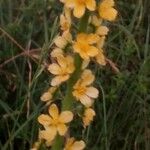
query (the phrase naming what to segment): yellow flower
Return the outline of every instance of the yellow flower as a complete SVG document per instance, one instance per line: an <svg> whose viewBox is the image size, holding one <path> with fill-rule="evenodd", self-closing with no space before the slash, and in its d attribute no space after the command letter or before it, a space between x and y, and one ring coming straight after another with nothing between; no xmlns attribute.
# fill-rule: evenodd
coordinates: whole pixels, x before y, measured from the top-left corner
<svg viewBox="0 0 150 150"><path fill-rule="evenodd" d="M77 41L74 43L73 48L75 52L79 53L79 54L82 58L87 60L88 59L91 57L93 57L97 55L98 53L98 49L93 45L96 44L98 42L99 38L99 36L95 34L89 34L81 33L77 35Z"/></svg>
<svg viewBox="0 0 150 150"><path fill-rule="evenodd" d="M64 31L66 32L63 32L62 36L57 36L54 40L54 42L58 48L63 49L65 48L67 44L72 42L72 36L70 32L68 31Z"/></svg>
<svg viewBox="0 0 150 150"><path fill-rule="evenodd" d="M111 21L115 20L115 19L117 15L117 10L113 8L115 4L114 5L114 0L103 0L100 4L98 10L99 14L101 18L106 20Z"/></svg>
<svg viewBox="0 0 150 150"><path fill-rule="evenodd" d="M84 113L83 120L84 127L88 126L91 122L92 120L93 122L93 118L95 115L95 111L91 108L87 108Z"/></svg>
<svg viewBox="0 0 150 150"><path fill-rule="evenodd" d="M92 86L90 86L93 82L95 78L91 71L87 69L85 70L84 71L81 76L81 80L80 78L74 86L73 89L74 89L73 91L73 95L76 99L76 100L81 102L84 106L89 107L93 104L94 100L93 102L93 99L98 97L98 93L99 93L97 89Z"/></svg>
<svg viewBox="0 0 150 150"><path fill-rule="evenodd" d="M64 7L64 14L61 14L60 17L60 22L61 30L66 31L70 29L71 25L71 13L69 8Z"/></svg>
<svg viewBox="0 0 150 150"><path fill-rule="evenodd" d="M52 104L49 108L48 113L49 111L49 115L43 114L38 117L38 122L44 126L45 130L42 130L40 134L41 134L41 138L44 138L48 143L52 143L51 142L55 137L58 131L59 135L64 136L66 133L68 128L66 124L67 123L71 122L73 118L73 113L70 111L64 111L60 113L59 112L59 111L56 105L54 104Z"/></svg>
<svg viewBox="0 0 150 150"><path fill-rule="evenodd" d="M82 140L78 141L74 141L76 140L72 137L73 138L69 138L66 143L64 150L83 150L85 147L85 142Z"/></svg>
<svg viewBox="0 0 150 150"><path fill-rule="evenodd" d="M56 76L52 79L51 84L52 86L56 86L61 84L63 82L69 79L70 75L74 72L75 69L74 64L74 59L70 56L69 55L64 57L63 55L59 55L56 57L57 63L52 63L51 66L50 64L48 68L49 72L50 72Z"/></svg>
<svg viewBox="0 0 150 150"><path fill-rule="evenodd" d="M50 87L47 92L44 93L41 97L41 101L45 101L43 102L47 101L50 101L52 99L53 95L57 88L55 87Z"/></svg>
<svg viewBox="0 0 150 150"><path fill-rule="evenodd" d="M66 7L71 8L73 9L73 13L75 17L80 18L84 15L86 8L91 11L94 11L96 8L96 1L94 0L59 0L64 3Z"/></svg>

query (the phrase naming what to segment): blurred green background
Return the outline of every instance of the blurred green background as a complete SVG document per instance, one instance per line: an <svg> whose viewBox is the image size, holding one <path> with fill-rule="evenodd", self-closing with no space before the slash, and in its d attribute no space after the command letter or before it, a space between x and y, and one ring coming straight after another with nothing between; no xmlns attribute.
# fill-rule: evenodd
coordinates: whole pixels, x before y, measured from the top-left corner
<svg viewBox="0 0 150 150"><path fill-rule="evenodd" d="M109 65L105 67L91 66L94 70L96 75L96 85L100 91L100 95L94 106L97 114L94 121L88 129L81 131L80 126L75 133L75 137L81 137L87 142L87 150L150 150L150 0L116 0L116 7L119 13L117 21L109 23L110 31L105 47L107 55L117 66L121 72L115 73ZM48 88L51 75L46 71L45 67L49 62L49 53L51 49L53 39L58 32L59 24L59 19L58 17L62 10L62 4L57 0L0 0L0 150L28 150L37 138L38 128L37 117L45 108L44 104L40 101L41 94Z"/></svg>

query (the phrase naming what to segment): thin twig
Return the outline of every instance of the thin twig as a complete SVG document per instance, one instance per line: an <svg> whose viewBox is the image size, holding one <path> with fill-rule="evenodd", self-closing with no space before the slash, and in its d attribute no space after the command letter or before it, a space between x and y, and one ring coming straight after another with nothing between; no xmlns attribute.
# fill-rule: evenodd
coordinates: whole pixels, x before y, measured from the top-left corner
<svg viewBox="0 0 150 150"><path fill-rule="evenodd" d="M120 72L118 68L117 68L115 63L110 60L111 59L106 58L107 63L109 64L114 71L114 72L119 73Z"/></svg>
<svg viewBox="0 0 150 150"><path fill-rule="evenodd" d="M30 112L30 107L31 93L30 93L32 78L32 67L31 63L29 59L27 59L28 66L29 68L28 81L28 85L29 91L28 89L27 103L27 119L28 119ZM30 49L31 43L31 39L28 44L27 48L28 54Z"/></svg>
<svg viewBox="0 0 150 150"><path fill-rule="evenodd" d="M5 35L6 35L6 37L10 39L15 45L23 51L25 51L25 50L13 37L8 34L5 30L0 27L0 31Z"/></svg>
<svg viewBox="0 0 150 150"><path fill-rule="evenodd" d="M31 57L32 55L32 53L39 52L40 52L40 49L33 49L29 51L25 51L21 53L19 53L19 54L12 57L5 61L1 64L0 63L0 68L4 67L4 66L12 61L13 61L17 58L22 56L26 56Z"/></svg>

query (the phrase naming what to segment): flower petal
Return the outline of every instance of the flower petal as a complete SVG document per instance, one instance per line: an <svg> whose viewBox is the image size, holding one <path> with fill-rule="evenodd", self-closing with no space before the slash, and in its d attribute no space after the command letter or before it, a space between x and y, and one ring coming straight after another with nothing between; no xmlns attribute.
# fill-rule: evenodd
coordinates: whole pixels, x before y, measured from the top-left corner
<svg viewBox="0 0 150 150"><path fill-rule="evenodd" d="M90 11L94 11L96 7L96 3L95 0L87 0L85 1L86 5L86 6Z"/></svg>
<svg viewBox="0 0 150 150"><path fill-rule="evenodd" d="M95 81L95 77L92 73L91 70L87 69L86 68L83 72L81 77L84 82L84 85L91 85L89 84L93 83L94 79Z"/></svg>
<svg viewBox="0 0 150 150"><path fill-rule="evenodd" d="M81 103L85 106L88 107L92 106L93 102L93 100L86 95L82 95L80 98Z"/></svg>
<svg viewBox="0 0 150 150"><path fill-rule="evenodd" d="M74 8L74 9L73 13L75 17L80 18L84 15L85 11L85 7L84 4L79 4L81 5L77 4Z"/></svg>
<svg viewBox="0 0 150 150"><path fill-rule="evenodd" d="M52 144L52 141L55 137L57 133L57 131L56 127L53 127L51 126L49 127L45 130L40 131L40 137L41 139L45 139L46 141L46 145L49 146Z"/></svg>
<svg viewBox="0 0 150 150"><path fill-rule="evenodd" d="M70 76L69 75L65 75L63 76L58 76L54 77L51 81L51 85L54 86L60 85L61 83L69 79Z"/></svg>
<svg viewBox="0 0 150 150"><path fill-rule="evenodd" d="M49 115L41 114L38 118L38 122L44 126L46 126L50 125L52 120Z"/></svg>
<svg viewBox="0 0 150 150"><path fill-rule="evenodd" d="M93 18L92 19L91 22L94 26L99 27L102 22L102 20L95 15L91 17Z"/></svg>
<svg viewBox="0 0 150 150"><path fill-rule="evenodd" d="M70 111L64 111L60 114L59 119L59 121L62 123L68 123L72 121L73 117L73 113Z"/></svg>
<svg viewBox="0 0 150 150"><path fill-rule="evenodd" d="M59 36L55 38L54 43L55 43L57 47L62 48L63 48L67 45L67 41L65 40L66 39L61 36Z"/></svg>
<svg viewBox="0 0 150 150"><path fill-rule="evenodd" d="M41 101L48 101L52 99L52 94L49 92L44 92L46 93L42 93L44 94L40 97Z"/></svg>
<svg viewBox="0 0 150 150"><path fill-rule="evenodd" d="M88 51L87 52L89 56L93 57L97 55L98 53L98 49L96 47L92 46L90 46Z"/></svg>
<svg viewBox="0 0 150 150"><path fill-rule="evenodd" d="M75 5L75 1L73 0L64 0L66 5L66 7L73 8Z"/></svg>
<svg viewBox="0 0 150 150"><path fill-rule="evenodd" d="M83 150L85 148L85 144L84 141L80 140L82 141L78 141L74 142L74 143L71 148L71 150Z"/></svg>
<svg viewBox="0 0 150 150"><path fill-rule="evenodd" d="M57 59L58 64L63 68L65 68L67 64L66 59L65 57L61 55L62 56L58 56Z"/></svg>
<svg viewBox="0 0 150 150"><path fill-rule="evenodd" d="M105 41L106 36L105 38L105 36L101 36L98 42L97 43L97 48L101 49L104 45Z"/></svg>
<svg viewBox="0 0 150 150"><path fill-rule="evenodd" d="M60 66L54 63L50 65L49 64L48 71L55 75L59 75L61 73L61 69Z"/></svg>
<svg viewBox="0 0 150 150"><path fill-rule="evenodd" d="M53 49L53 51L51 53L51 57L57 57L61 55L63 55L63 53L62 49L58 48L57 48Z"/></svg>
<svg viewBox="0 0 150 150"><path fill-rule="evenodd" d="M66 133L68 128L67 127L65 124L58 124L57 128L58 132L61 136L65 135L65 133Z"/></svg>
<svg viewBox="0 0 150 150"><path fill-rule="evenodd" d="M92 87L88 87L86 91L86 95L87 95L92 98L97 98L99 93L99 92L96 88Z"/></svg>
<svg viewBox="0 0 150 150"><path fill-rule="evenodd" d="M83 60L82 65L82 71L84 69L89 65L90 61L91 60Z"/></svg>
<svg viewBox="0 0 150 150"><path fill-rule="evenodd" d="M87 36L87 40L88 44L93 44L98 42L99 38L100 37L96 34L90 34Z"/></svg>
<svg viewBox="0 0 150 150"><path fill-rule="evenodd" d="M100 9L99 12L100 18L101 16L104 20L105 19L109 21L112 21L116 19L117 15L117 10L113 8L109 8L109 9L104 10L106 9Z"/></svg>
<svg viewBox="0 0 150 150"><path fill-rule="evenodd" d="M53 104L49 107L49 111L48 109L49 113L53 119L57 119L59 116L59 111L57 107L57 105Z"/></svg>
<svg viewBox="0 0 150 150"><path fill-rule="evenodd" d="M99 26L97 30L96 31L96 32L98 35L103 36L107 35L109 30L108 27L104 26Z"/></svg>
<svg viewBox="0 0 150 150"><path fill-rule="evenodd" d="M102 50L99 50L98 56L97 54L95 57L95 58L98 64L99 63L101 65L106 65L106 60Z"/></svg>
<svg viewBox="0 0 150 150"><path fill-rule="evenodd" d="M115 3L114 4L114 0L103 0L100 5L102 8L108 8L113 7Z"/></svg>
<svg viewBox="0 0 150 150"><path fill-rule="evenodd" d="M68 137L64 150L68 150L73 144L75 140L75 138L73 137L69 138Z"/></svg>
<svg viewBox="0 0 150 150"><path fill-rule="evenodd" d="M73 73L74 69L75 71L74 61L73 57L69 56L66 57L67 64L67 68L66 68L68 73L71 74L69 73Z"/></svg>

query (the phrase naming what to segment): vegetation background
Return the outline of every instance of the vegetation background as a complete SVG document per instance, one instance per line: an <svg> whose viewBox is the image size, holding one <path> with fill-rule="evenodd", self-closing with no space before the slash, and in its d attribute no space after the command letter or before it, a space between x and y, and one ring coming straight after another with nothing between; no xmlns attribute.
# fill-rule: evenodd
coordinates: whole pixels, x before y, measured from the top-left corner
<svg viewBox="0 0 150 150"><path fill-rule="evenodd" d="M119 12L118 19L113 23L109 24L110 32L105 47L107 55L117 66L121 72L117 73L113 71L109 65L105 67L91 66L94 70L96 75L96 83L101 92L99 98L95 103L95 108L97 115L91 126L86 130L77 129L75 133L76 137L83 137L87 144L87 150L150 150L150 0L116 0L116 7ZM62 10L62 4L57 0L0 0L0 150L28 150L37 138L38 126L37 117L45 108L44 104L40 101L40 96L48 88L51 76L44 67L49 63L49 54L53 39L58 32L59 23L58 16Z"/></svg>

